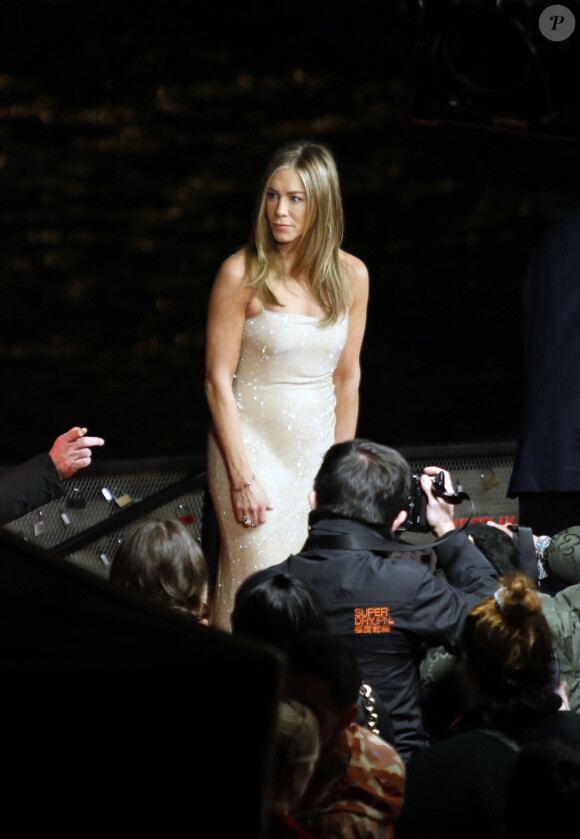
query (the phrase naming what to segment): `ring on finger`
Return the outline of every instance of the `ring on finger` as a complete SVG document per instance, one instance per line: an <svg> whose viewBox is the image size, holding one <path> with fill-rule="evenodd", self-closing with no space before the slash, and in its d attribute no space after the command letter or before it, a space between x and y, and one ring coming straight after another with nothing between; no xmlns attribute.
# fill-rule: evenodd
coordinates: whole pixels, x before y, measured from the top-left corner
<svg viewBox="0 0 580 839"><path fill-rule="evenodd" d="M246 526L247 526L250 524L250 520L247 516L243 516L241 520L241 523Z"/></svg>

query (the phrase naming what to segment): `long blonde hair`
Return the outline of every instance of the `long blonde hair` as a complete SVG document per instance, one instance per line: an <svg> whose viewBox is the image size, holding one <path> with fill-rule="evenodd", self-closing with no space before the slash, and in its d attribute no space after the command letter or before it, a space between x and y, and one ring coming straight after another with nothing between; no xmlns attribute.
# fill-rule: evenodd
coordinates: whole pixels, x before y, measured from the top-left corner
<svg viewBox="0 0 580 839"><path fill-rule="evenodd" d="M274 155L266 171L258 201L253 233L245 249L247 275L254 294L264 302L280 305L273 290L272 279L284 276L284 264L269 225L266 213L267 193L273 176L279 169L292 169L300 176L306 192L308 213L306 231L301 240L293 273L297 276L306 276L310 283L313 296L326 313L323 323L334 323L347 312L352 297L352 281L340 253L344 225L342 203L337 168L331 152L323 145L307 142L299 142L284 147Z"/></svg>

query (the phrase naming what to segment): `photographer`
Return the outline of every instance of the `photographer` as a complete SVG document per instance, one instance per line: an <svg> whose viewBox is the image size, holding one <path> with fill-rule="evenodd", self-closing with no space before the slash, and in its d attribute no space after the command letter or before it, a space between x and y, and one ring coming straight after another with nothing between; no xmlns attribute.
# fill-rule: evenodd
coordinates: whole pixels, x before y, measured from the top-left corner
<svg viewBox="0 0 580 839"><path fill-rule="evenodd" d="M331 631L347 639L357 654L364 679L382 699L392 719L397 750L406 761L414 751L428 743L421 717L418 664L424 644L443 644L452 650L458 642L467 610L496 589L496 571L463 533L452 534L455 529L452 508L432 491L432 477L443 470L427 466L420 482L427 499L426 518L435 537L450 536L435 549L445 580L417 562L388 557L394 533L406 520L411 476L409 465L397 451L369 441L357 439L336 444L327 451L311 492L310 534L301 552L279 564L255 574L242 584L237 598L268 577L280 573L301 577L316 591L326 611ZM446 489L452 491L450 475L445 473Z"/></svg>

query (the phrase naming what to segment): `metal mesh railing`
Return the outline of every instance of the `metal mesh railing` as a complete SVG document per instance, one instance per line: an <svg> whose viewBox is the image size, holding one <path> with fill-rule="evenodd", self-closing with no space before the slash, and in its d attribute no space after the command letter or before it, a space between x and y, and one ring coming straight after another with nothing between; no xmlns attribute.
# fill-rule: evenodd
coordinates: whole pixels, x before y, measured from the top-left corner
<svg viewBox="0 0 580 839"><path fill-rule="evenodd" d="M75 565L101 577L107 577L109 567L124 533L134 522L143 517L153 515L157 518L176 518L182 521L201 542L204 536L204 524L208 509L204 456L190 460L170 461L127 461L114 464L100 463L99 468L80 472L66 482L66 493L64 497L51 501L8 525L8 529L22 538L44 548L56 551Z"/></svg>
<svg viewBox="0 0 580 839"><path fill-rule="evenodd" d="M211 575L215 572L217 545L216 527L206 485L205 455L187 459L105 462L78 473L66 483L66 496L49 503L6 526L14 533L42 547L57 551L75 565L104 578L124 533L134 521L146 516L181 519L203 544ZM450 471L454 479L473 500L476 520L492 519L499 522L514 520L517 515L517 501L506 496L513 463L514 443L499 445L488 444L401 450L415 472L421 472L425 465L437 465ZM458 525L471 511L470 505L465 503L456 508ZM418 544L429 542L433 537L411 534L408 540Z"/></svg>

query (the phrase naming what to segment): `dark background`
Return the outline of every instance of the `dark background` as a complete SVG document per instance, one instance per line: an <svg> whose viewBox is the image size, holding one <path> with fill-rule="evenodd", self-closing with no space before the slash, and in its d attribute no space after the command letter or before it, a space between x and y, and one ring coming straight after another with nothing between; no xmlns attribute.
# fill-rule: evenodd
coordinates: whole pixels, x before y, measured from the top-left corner
<svg viewBox="0 0 580 839"><path fill-rule="evenodd" d="M248 235L258 182L270 154L285 141L305 137L327 143L337 154L347 221L344 247L366 261L371 275L371 301L364 349L359 434L396 445L516 439L522 398L521 298L528 252L546 228L578 204L580 175L578 98L580 9L570 0L579 27L566 42L552 43L539 34L536 18L548 3L442 2L360 2L343 7L315 2L228 4L224 3L27 0L3 10L0 32L0 150L2 258L0 262L0 381L3 409L0 427L0 462L11 463L48 447L55 436L77 423L107 438L106 457L131 457L203 453L208 417L203 390L205 313L211 282L221 261L243 243Z"/></svg>

